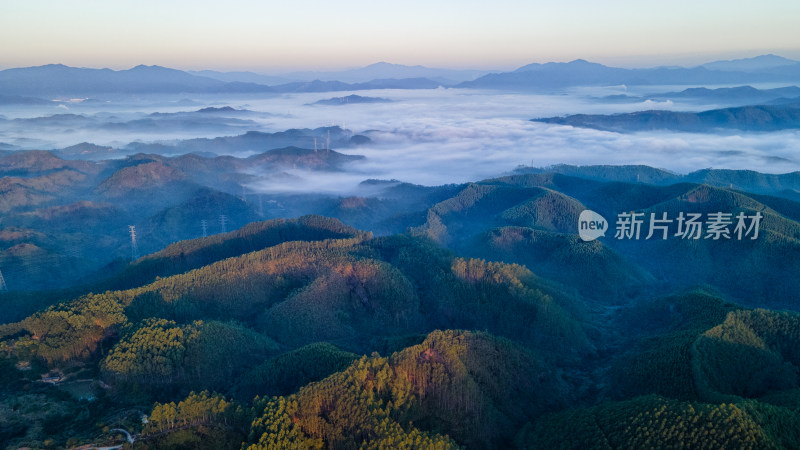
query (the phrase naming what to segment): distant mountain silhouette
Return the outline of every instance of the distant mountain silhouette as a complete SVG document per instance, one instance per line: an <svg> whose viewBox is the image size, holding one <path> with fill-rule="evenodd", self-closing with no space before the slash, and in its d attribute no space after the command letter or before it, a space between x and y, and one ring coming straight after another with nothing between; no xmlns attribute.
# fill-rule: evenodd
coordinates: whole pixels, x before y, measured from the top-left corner
<svg viewBox="0 0 800 450"><path fill-rule="evenodd" d="M789 86L767 89L758 89L749 85L719 88L693 87L678 91L653 93L641 95L615 94L594 98L605 103L640 103L648 100L665 101L679 101L703 103L710 102L726 106L767 105L784 105L796 103L800 104L800 86Z"/></svg>
<svg viewBox="0 0 800 450"><path fill-rule="evenodd" d="M213 79L225 82L253 83L257 84L270 85L283 84L295 81L295 79L288 77L265 75L247 71L242 71L226 72L211 70L202 70L198 71L187 71L187 73L194 75Z"/></svg>
<svg viewBox="0 0 800 450"><path fill-rule="evenodd" d="M701 67L711 70L753 72L766 70L795 65L799 64L800 62L771 54L749 58L719 61L703 64Z"/></svg>
<svg viewBox="0 0 800 450"><path fill-rule="evenodd" d="M317 80L306 82L296 82L273 86L273 89L278 92L326 92L356 90L387 89L434 89L440 86L441 83L425 78L409 78L407 79L376 79L366 82L350 84L338 81L323 81Z"/></svg>
<svg viewBox="0 0 800 450"><path fill-rule="evenodd" d="M8 95L0 94L0 105L46 105L53 104L53 102L49 100L42 99L34 97L28 97L16 95Z"/></svg>
<svg viewBox="0 0 800 450"><path fill-rule="evenodd" d="M7 101L37 103L37 100L27 99L26 96L89 96L101 94L186 93L249 93L288 92L319 92L373 89L431 89L440 86L441 82L419 77L407 78L379 78L353 84L337 81L305 81L280 84L274 87L251 82L227 81L191 74L183 71L157 66L138 66L125 70L77 68L56 64L42 66L10 69L0 71L0 90Z"/></svg>
<svg viewBox="0 0 800 450"><path fill-rule="evenodd" d="M692 132L708 132L717 129L732 129L750 131L770 131L800 128L800 105L785 105L783 106L749 106L719 109L700 112L679 112L655 110L609 115L598 115L580 114L563 117L533 119L533 121L620 132L657 130L661 129Z"/></svg>
<svg viewBox="0 0 800 450"><path fill-rule="evenodd" d="M208 78L191 75L185 72L158 66L146 66L142 65L126 70L75 68L57 64L43 66L11 69L0 71L0 90L17 95L89 95L101 93L169 93L192 92L252 92L256 91L267 92L271 90L266 86L243 83L226 83Z"/></svg>
<svg viewBox="0 0 800 450"><path fill-rule="evenodd" d="M773 55L759 57L732 61L718 61L692 68L662 67L642 69L615 68L579 59L566 63L529 64L509 72L494 73L478 70L457 70L398 65L381 62L357 69L327 72L298 72L275 77L246 72L223 72L209 71L189 72L157 66L138 66L125 70L77 68L57 64L0 70L0 101L38 102L24 97L61 96L88 96L106 93L129 94L154 93L220 93L319 92L374 89L432 89L441 86L456 86L466 88L528 90L551 90L574 86L620 85L743 84L762 82L800 82L800 62Z"/></svg>
<svg viewBox="0 0 800 450"><path fill-rule="evenodd" d="M312 103L315 105L320 105L335 106L351 104L376 103L386 103L391 102L391 100L377 97L367 97L354 94L342 97L334 97L329 99L325 99Z"/></svg>
<svg viewBox="0 0 800 450"><path fill-rule="evenodd" d="M484 70L464 70L431 68L418 65L412 66L388 63L383 61L363 67L338 71L306 72L295 72L286 74L282 76L302 81L321 80L331 81L336 80L351 83L361 83L376 79L427 78L443 84L453 84L464 81L472 80L489 72Z"/></svg>
<svg viewBox="0 0 800 450"><path fill-rule="evenodd" d="M643 183L658 185L671 185L681 183L695 183L727 188L731 188L754 193L765 193L782 196L783 193L800 191L800 172L794 172L782 174L766 174L748 170L710 169L703 169L684 175L680 175L664 170L641 165L618 166L602 165L577 166L563 164L542 168L521 167L515 171L520 178L528 174L536 174L541 177L545 174L557 174L589 180L608 182Z"/></svg>
<svg viewBox="0 0 800 450"><path fill-rule="evenodd" d="M320 150L325 147L328 138L330 138L330 148L337 148L355 146L369 142L369 138L362 135L351 135L348 131L337 126L332 127L322 127L314 129L290 129L285 131L269 133L250 131L242 135L217 137L212 139L206 138L198 138L178 141L172 145L156 144L147 144L138 142L130 143L122 149L127 152L166 153L178 154L187 153L236 154L244 148L256 151L263 151L294 146L313 149L316 141Z"/></svg>
<svg viewBox="0 0 800 450"><path fill-rule="evenodd" d="M650 94L646 98L662 100L670 100L681 99L703 101L711 101L728 103L737 102L741 104L758 104L773 103L780 99L800 97L800 87L796 86L790 86L768 89L758 89L748 85L742 86L711 89L703 87L693 88L689 88L679 92L671 92L656 94Z"/></svg>
<svg viewBox="0 0 800 450"><path fill-rule="evenodd" d="M665 85L700 84L741 84L757 82L797 82L800 78L800 62L780 59L787 64L776 65L774 57L750 62L712 63L711 68L702 66L692 68L674 67L661 67L645 69L632 69L616 68L589 62L580 59L566 63L529 64L511 72L489 74L472 81L463 82L457 87L526 90L558 89L573 86L614 85Z"/></svg>

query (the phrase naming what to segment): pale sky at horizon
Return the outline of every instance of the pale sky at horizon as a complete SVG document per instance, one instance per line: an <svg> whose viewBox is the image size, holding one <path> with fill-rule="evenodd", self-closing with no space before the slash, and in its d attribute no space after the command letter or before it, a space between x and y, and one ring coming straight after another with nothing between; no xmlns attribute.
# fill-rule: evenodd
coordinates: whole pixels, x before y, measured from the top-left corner
<svg viewBox="0 0 800 450"><path fill-rule="evenodd" d="M250 70L277 73L292 70L336 69L361 66L380 61L435 67L510 69L533 62L567 61L579 58L616 66L693 65L716 59L748 57L769 53L800 60L800 1L673 0L669 2L650 0L576 0L544 1L494 0L491 5L484 1L458 0L388 2L372 0L297 0L279 3L250 0L207 1L203 0L77 0L73 1L1 0L0 7L0 69L56 63L73 66L124 69L140 64L154 64L184 69Z"/></svg>

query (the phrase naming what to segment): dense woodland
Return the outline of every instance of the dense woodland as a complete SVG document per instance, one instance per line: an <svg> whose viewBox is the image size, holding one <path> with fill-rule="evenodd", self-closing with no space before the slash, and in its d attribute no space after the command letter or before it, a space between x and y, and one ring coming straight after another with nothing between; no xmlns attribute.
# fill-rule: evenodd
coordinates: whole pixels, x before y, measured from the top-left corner
<svg viewBox="0 0 800 450"><path fill-rule="evenodd" d="M85 445L122 445L124 430L134 436L133 448L335 448L796 448L800 446L800 323L797 273L800 262L800 204L750 177L747 186L734 184L740 174L732 173L717 183L625 182L637 170L649 181L655 176L650 168L587 168L585 174L561 174L565 167L546 173L531 171L475 183L428 188L395 182L368 182L382 194L367 198L314 197L263 214L299 216L261 221L252 199L242 199L220 186L187 187L180 205L150 205L146 214L177 227L203 217L203 204L242 208L234 231L174 242L131 262L112 254L74 282L0 292L0 440L4 447L67 448ZM21 255L26 245L40 245L65 264L87 258L62 252L67 238L86 239L58 218L66 211L82 211L98 223L134 212L150 176L166 177L177 183L198 183L199 165L207 174L209 161L135 156L120 164L140 169L126 173L35 153L29 157L49 160L51 174L75 170L109 189L91 195L105 195L124 178L128 198L118 205L66 203L32 195L21 178L6 199L8 215L0 222L1 264ZM618 211L665 212L759 212L764 216L757 241L659 240L582 242L575 232L578 214L587 207L611 219ZM33 165L16 154L14 171Z"/></svg>

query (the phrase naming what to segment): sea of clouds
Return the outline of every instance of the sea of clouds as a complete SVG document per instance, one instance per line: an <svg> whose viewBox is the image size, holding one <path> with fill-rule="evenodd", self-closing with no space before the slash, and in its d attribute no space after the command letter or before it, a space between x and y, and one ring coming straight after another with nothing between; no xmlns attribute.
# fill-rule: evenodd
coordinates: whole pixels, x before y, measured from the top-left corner
<svg viewBox="0 0 800 450"><path fill-rule="evenodd" d="M336 125L370 137L372 143L354 148L333 150L367 157L339 172L325 173L289 170L296 182L264 182L251 187L262 190L347 192L367 178L394 179L426 185L474 181L507 173L519 165L546 166L556 164L644 164L681 173L707 168L748 169L769 173L782 173L800 170L800 131L757 133L738 132L712 133L644 132L623 134L533 122L529 119L581 113L605 114L657 109L700 111L726 105L701 105L668 101L614 102L600 100L604 95L625 93L624 86L598 89L583 89L551 95L521 94L455 89L358 91L358 95L391 99L391 103L351 104L336 106L312 105L318 100L347 95L352 93L289 94L247 97L138 98L62 103L49 107L0 108L0 142L26 148L57 149L84 142L121 147L133 141L170 143L180 139L240 134L251 130L268 132ZM193 112L207 106L229 106L251 112L223 114L212 120ZM60 120L51 119L54 114L68 114Z"/></svg>

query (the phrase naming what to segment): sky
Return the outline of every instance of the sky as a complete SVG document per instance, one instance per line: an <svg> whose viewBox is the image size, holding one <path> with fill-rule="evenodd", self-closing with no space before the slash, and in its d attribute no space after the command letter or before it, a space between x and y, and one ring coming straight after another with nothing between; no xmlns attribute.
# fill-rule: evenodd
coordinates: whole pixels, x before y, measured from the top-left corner
<svg viewBox="0 0 800 450"><path fill-rule="evenodd" d="M1 0L0 11L0 68L60 63L73 66L124 69L140 64L154 64L184 69L250 70L267 73L295 70L318 70L357 67L380 61L433 67L509 69L533 62L567 61L579 58L625 67L698 64L712 60L754 56L768 52L800 60L800 2L783 0L603 0L498 0L490 1L462 0L302 0L284 1L238 0L217 1L199 0Z"/></svg>

